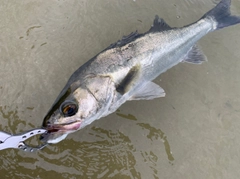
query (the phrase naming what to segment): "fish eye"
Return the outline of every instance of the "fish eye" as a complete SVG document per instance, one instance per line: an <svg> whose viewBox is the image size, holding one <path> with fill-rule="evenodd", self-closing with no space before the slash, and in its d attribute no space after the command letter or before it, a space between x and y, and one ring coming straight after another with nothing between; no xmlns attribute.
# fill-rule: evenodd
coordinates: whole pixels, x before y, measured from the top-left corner
<svg viewBox="0 0 240 179"><path fill-rule="evenodd" d="M60 107L60 111L65 117L69 117L74 115L76 114L78 110L78 106L75 102L71 101L65 101Z"/></svg>

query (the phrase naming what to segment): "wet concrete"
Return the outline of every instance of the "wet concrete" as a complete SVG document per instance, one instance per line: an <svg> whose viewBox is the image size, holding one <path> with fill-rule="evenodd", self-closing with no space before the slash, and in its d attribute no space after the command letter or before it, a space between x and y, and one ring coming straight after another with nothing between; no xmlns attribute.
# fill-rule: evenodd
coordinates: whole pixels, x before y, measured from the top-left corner
<svg viewBox="0 0 240 179"><path fill-rule="evenodd" d="M208 35L199 42L202 49L208 58L208 62L201 65L181 64L171 69L154 81L166 90L166 97L149 101L137 101L127 102L116 112L93 123L80 131L69 135L67 139L55 145L52 145L37 153L26 153L12 149L0 151L1 155L0 167L1 175L5 178L72 178L145 178L149 179L166 178L170 179L205 178L229 178L234 179L240 177L240 156L239 152L240 120L240 61L240 38L239 26L235 26ZM116 1L105 0L99 1L88 0L73 1L38 1L34 0L20 1L12 1L2 1L0 5L0 52L1 56L0 65L0 130L16 133L31 129L40 126L45 115L69 77L78 67L112 43L133 31L145 32L149 29L156 14L165 19L169 25L178 27L191 23L199 18L215 4L210 0L164 0L138 0L134 1L128 0ZM240 13L240 0L232 0L232 11ZM34 137L30 142L36 142Z"/></svg>

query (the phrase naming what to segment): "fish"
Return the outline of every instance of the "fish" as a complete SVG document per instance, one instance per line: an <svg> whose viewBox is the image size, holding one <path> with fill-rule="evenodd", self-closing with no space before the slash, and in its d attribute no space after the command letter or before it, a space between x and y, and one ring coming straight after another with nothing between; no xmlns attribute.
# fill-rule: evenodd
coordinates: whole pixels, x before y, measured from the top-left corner
<svg viewBox="0 0 240 179"><path fill-rule="evenodd" d="M197 41L210 32L240 23L240 17L231 14L230 10L231 0L221 0L215 7L205 14L197 21L186 26L177 28L170 27L163 19L156 16L152 26L146 33L140 34L137 31L125 36L120 40L112 44L104 50L92 58L76 70L71 76L43 120L42 127L48 131L40 137L40 140L50 144L55 144L65 139L68 134L78 131L93 122L114 112L123 104L127 101L136 100L149 100L165 96L165 91L157 84L151 81L161 74L181 62L186 62L194 64L200 64L208 60L203 53L197 46Z"/></svg>

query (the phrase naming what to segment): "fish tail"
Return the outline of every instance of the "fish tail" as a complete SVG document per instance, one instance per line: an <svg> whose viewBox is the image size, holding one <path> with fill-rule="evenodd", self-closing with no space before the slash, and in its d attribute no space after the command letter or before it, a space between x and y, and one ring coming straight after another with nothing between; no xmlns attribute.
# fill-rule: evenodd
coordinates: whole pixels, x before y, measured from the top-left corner
<svg viewBox="0 0 240 179"><path fill-rule="evenodd" d="M231 1L232 0L221 0L214 8L205 14L202 18L206 18L211 19L215 22L215 24L213 28L213 30L218 30L223 28L226 27L240 23L240 18L239 16L235 16L231 15L230 9Z"/></svg>

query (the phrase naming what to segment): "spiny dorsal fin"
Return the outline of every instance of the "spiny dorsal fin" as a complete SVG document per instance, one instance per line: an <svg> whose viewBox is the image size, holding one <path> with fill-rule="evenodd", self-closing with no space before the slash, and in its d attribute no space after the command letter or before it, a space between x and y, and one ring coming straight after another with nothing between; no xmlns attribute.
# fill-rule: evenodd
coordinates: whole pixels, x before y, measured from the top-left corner
<svg viewBox="0 0 240 179"><path fill-rule="evenodd" d="M136 31L134 32L133 32L126 36L123 36L121 40L119 40L115 43L111 44L108 48L108 49L117 47L121 47L127 44L132 41L141 36L141 34L140 34Z"/></svg>
<svg viewBox="0 0 240 179"><path fill-rule="evenodd" d="M192 48L188 53L184 59L183 62L186 62L196 64L200 64L205 61L207 61L207 58L206 57L201 50L200 50L196 44L192 47Z"/></svg>
<svg viewBox="0 0 240 179"><path fill-rule="evenodd" d="M160 19L158 15L156 15L152 26L149 31L152 32L157 32L169 30L174 28L171 28L161 17Z"/></svg>
<svg viewBox="0 0 240 179"><path fill-rule="evenodd" d="M134 86L135 82L135 80L136 82L139 77L140 71L140 65L135 65L137 66L132 67L129 71L127 75L125 77L116 88L116 91L123 95L124 94L130 90L132 86Z"/></svg>

